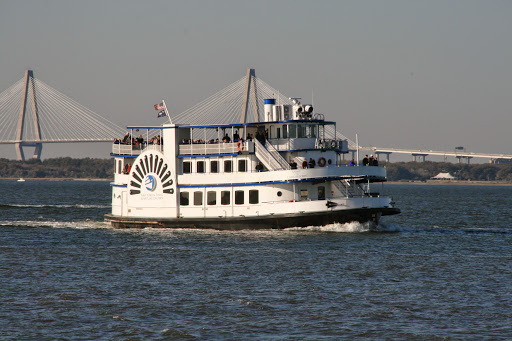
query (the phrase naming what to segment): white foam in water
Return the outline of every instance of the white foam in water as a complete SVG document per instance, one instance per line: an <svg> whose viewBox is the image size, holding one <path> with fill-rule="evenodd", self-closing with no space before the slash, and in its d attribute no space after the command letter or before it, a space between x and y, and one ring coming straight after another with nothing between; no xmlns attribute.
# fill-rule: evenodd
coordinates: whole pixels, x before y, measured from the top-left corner
<svg viewBox="0 0 512 341"><path fill-rule="evenodd" d="M84 221L69 222L61 221L37 220L32 221L0 221L0 226L13 226L36 227L64 228L87 229L98 229L108 228L111 226L109 224L103 221L92 221L88 220Z"/></svg>
<svg viewBox="0 0 512 341"><path fill-rule="evenodd" d="M324 226L318 226L298 227L290 228L285 230L292 231L305 231L326 232L349 233L368 232L372 229L373 223L371 222L362 223L358 222L351 222L342 224L338 223L328 224Z"/></svg>

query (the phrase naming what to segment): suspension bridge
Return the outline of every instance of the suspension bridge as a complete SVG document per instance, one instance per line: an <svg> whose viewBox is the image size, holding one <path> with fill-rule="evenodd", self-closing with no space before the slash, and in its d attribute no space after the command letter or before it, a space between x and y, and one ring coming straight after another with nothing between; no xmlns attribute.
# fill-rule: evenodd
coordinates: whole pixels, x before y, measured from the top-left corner
<svg viewBox="0 0 512 341"><path fill-rule="evenodd" d="M0 94L0 144L14 144L18 160L25 160L23 147L35 147L33 158L40 159L43 143L111 142L115 137L124 135L125 130L44 83L40 80L35 78L32 70L26 70L24 77Z"/></svg>
<svg viewBox="0 0 512 341"><path fill-rule="evenodd" d="M23 147L35 147L33 158L41 159L43 143L109 142L124 135L126 130L120 127L34 77L33 70L26 70L24 77L6 90L0 93L0 144L14 144L18 160L25 160ZM290 104L292 99L283 94L255 76L254 69L248 69L247 75L187 110L172 117L172 122L176 124L198 125L219 124L228 124L238 121L242 123L263 121L263 107L264 99L275 98L278 103ZM326 132L327 138L339 138L346 139L353 157L357 158L357 153L372 153L378 156L384 155L389 162L390 154L410 154L415 162L419 158L425 161L426 156L432 155L456 157L459 161L465 160L469 163L472 158L485 158L493 160L512 160L512 155L476 153L471 153L457 148L454 152L410 149L400 149L360 146L333 129Z"/></svg>

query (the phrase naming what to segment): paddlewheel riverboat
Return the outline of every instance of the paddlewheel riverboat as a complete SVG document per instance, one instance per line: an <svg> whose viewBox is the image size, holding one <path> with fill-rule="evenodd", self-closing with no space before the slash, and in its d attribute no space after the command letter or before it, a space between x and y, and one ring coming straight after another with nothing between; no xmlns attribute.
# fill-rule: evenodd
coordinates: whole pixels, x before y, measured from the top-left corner
<svg viewBox="0 0 512 341"><path fill-rule="evenodd" d="M263 115L259 113L257 99L254 99L255 121L248 122L198 125L170 123L159 126L128 126L129 132L126 138L113 144L112 156L115 160L115 177L112 183L112 212L104 217L115 228L169 227L174 228L201 228L225 230L254 229L281 229L293 227L320 226L333 223L370 222L375 226L382 216L398 214L400 210L393 206L391 198L374 191L377 183L386 182L386 169L378 166L349 165L343 158L350 152L347 139L337 135L335 122L325 120L323 115L315 113L312 105L302 104L298 98L285 101L279 97L263 99ZM165 103L154 106L168 116ZM250 96L246 95L243 105L247 109ZM254 77L252 69L247 77Z"/></svg>

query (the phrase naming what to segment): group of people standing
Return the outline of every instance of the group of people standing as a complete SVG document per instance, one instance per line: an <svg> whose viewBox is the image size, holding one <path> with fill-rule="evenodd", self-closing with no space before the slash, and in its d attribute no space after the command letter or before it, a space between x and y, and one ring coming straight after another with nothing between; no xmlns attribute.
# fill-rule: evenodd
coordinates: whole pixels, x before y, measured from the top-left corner
<svg viewBox="0 0 512 341"><path fill-rule="evenodd" d="M369 158L368 155L365 155L362 162L363 162L363 166L378 166L378 159L372 155L371 154Z"/></svg>

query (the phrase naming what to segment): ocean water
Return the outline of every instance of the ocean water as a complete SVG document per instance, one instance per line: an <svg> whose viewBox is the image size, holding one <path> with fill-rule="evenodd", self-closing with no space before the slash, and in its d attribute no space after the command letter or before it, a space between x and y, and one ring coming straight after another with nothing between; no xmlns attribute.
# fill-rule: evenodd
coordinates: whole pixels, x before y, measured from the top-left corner
<svg viewBox="0 0 512 341"><path fill-rule="evenodd" d="M384 189L403 211L401 215L383 218L378 232L368 232L368 226L358 224L332 225L280 231L245 231L229 232L152 229L136 230L113 230L102 221L103 214L109 211L110 189L108 182L63 181L28 181L24 183L2 180L0 186L0 340L399 340L512 340L512 186L490 186L385 185Z"/></svg>

